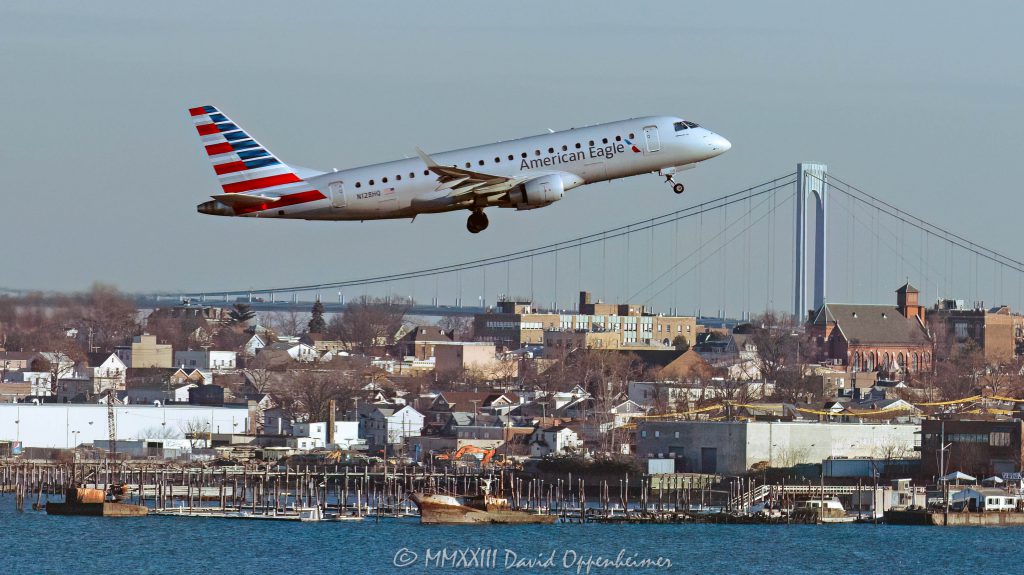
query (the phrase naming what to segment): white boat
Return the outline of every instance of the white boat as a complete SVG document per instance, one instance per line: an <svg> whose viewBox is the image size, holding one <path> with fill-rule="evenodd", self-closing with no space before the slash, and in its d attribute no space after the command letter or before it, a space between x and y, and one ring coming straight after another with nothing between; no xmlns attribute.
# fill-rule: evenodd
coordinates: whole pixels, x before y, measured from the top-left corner
<svg viewBox="0 0 1024 575"><path fill-rule="evenodd" d="M834 499L814 499L797 502L793 509L793 517L809 521L824 523L851 523L857 520L855 517L847 515L845 509L839 501Z"/></svg>

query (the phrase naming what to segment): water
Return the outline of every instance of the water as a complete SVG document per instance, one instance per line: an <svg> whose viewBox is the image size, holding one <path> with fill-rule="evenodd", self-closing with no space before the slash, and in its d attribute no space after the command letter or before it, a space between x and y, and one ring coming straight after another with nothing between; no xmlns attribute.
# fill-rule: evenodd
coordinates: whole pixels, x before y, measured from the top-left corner
<svg viewBox="0 0 1024 575"><path fill-rule="evenodd" d="M277 573L312 575L324 573L587 573L585 558L603 556L612 560L622 551L625 558L661 560L661 568L602 567L592 562L589 573L814 574L938 573L949 572L1012 573L1018 569L1021 528L941 528L871 525L788 526L750 525L634 525L562 524L547 526L421 526L415 519L332 523L306 523L153 517L126 519L48 516L38 512L15 513L12 495L0 495L0 573L139 574L214 573L218 575ZM448 550L448 560L438 558L442 549ZM490 555L472 552L478 549L493 550ZM529 567L528 558L542 562ZM550 566L541 563L553 557Z"/></svg>

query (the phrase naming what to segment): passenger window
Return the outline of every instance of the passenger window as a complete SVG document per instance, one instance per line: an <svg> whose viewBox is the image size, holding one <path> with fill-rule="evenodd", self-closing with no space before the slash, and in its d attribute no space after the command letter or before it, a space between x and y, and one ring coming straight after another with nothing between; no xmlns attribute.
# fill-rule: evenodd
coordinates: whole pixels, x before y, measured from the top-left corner
<svg viewBox="0 0 1024 575"><path fill-rule="evenodd" d="M581 144L579 142L575 143L575 149L579 149L581 148Z"/></svg>
<svg viewBox="0 0 1024 575"><path fill-rule="evenodd" d="M368 184L372 186L372 184L373 186L375 181L372 179L370 180L369 180Z"/></svg>
<svg viewBox="0 0 1024 575"><path fill-rule="evenodd" d="M629 133L629 136L627 136L631 139L635 139L635 137L634 133Z"/></svg>
<svg viewBox="0 0 1024 575"><path fill-rule="evenodd" d="M415 176L415 172L410 172L409 174L409 178L414 178Z"/></svg>
<svg viewBox="0 0 1024 575"><path fill-rule="evenodd" d="M465 168L467 168L467 169L471 167L471 162L466 162L465 164Z"/></svg>
<svg viewBox="0 0 1024 575"><path fill-rule="evenodd" d="M622 140L621 136L617 135L616 135L615 140L618 142Z"/></svg>
<svg viewBox="0 0 1024 575"><path fill-rule="evenodd" d="M591 146L591 147L595 145L595 142L592 140L589 141L589 146Z"/></svg>
<svg viewBox="0 0 1024 575"><path fill-rule="evenodd" d="M554 148L550 147L549 146L548 153L554 153Z"/></svg>
<svg viewBox="0 0 1024 575"><path fill-rule="evenodd" d="M495 157L494 160L495 163L500 163L500 157Z"/></svg>
<svg viewBox="0 0 1024 575"><path fill-rule="evenodd" d="M400 174L398 175L396 175L396 181L400 181L402 178Z"/></svg>
<svg viewBox="0 0 1024 575"><path fill-rule="evenodd" d="M479 160L478 163L481 166L485 165L485 164L484 160Z"/></svg>
<svg viewBox="0 0 1024 575"><path fill-rule="evenodd" d="M360 188L361 187L361 183L360 182L356 182L355 186L356 188Z"/></svg>
<svg viewBox="0 0 1024 575"><path fill-rule="evenodd" d="M511 161L514 159L514 155L510 154L508 156L508 160Z"/></svg>
<svg viewBox="0 0 1024 575"><path fill-rule="evenodd" d="M383 177L382 179L382 183L386 183L388 182L388 178L387 177Z"/></svg>
<svg viewBox="0 0 1024 575"><path fill-rule="evenodd" d="M538 149L536 150L535 151L535 155L537 156L541 155L541 153L539 149Z"/></svg>
<svg viewBox="0 0 1024 575"><path fill-rule="evenodd" d="M430 171L428 170L424 170L424 175L427 176L429 175Z"/></svg>
<svg viewBox="0 0 1024 575"><path fill-rule="evenodd" d="M528 157L528 154L525 152L524 151L521 155L521 157L525 159L526 158Z"/></svg>
<svg viewBox="0 0 1024 575"><path fill-rule="evenodd" d="M607 144L608 142L608 138L603 138L602 141L603 144Z"/></svg>

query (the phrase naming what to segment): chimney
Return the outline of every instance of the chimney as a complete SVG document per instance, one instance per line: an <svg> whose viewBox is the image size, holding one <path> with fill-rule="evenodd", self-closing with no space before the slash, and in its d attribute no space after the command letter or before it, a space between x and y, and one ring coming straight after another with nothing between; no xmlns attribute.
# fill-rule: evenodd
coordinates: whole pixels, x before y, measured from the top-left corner
<svg viewBox="0 0 1024 575"><path fill-rule="evenodd" d="M326 442L328 445L334 443L335 422L336 416L336 401L332 398L328 403L327 432Z"/></svg>

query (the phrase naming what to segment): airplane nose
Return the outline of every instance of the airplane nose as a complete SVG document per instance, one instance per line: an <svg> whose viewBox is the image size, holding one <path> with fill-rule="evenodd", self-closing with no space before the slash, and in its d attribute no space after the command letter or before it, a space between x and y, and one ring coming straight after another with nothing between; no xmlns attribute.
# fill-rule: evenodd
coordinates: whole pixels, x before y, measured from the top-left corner
<svg viewBox="0 0 1024 575"><path fill-rule="evenodd" d="M713 132L707 139L707 143L715 155L721 154L731 149L731 143L725 138Z"/></svg>

